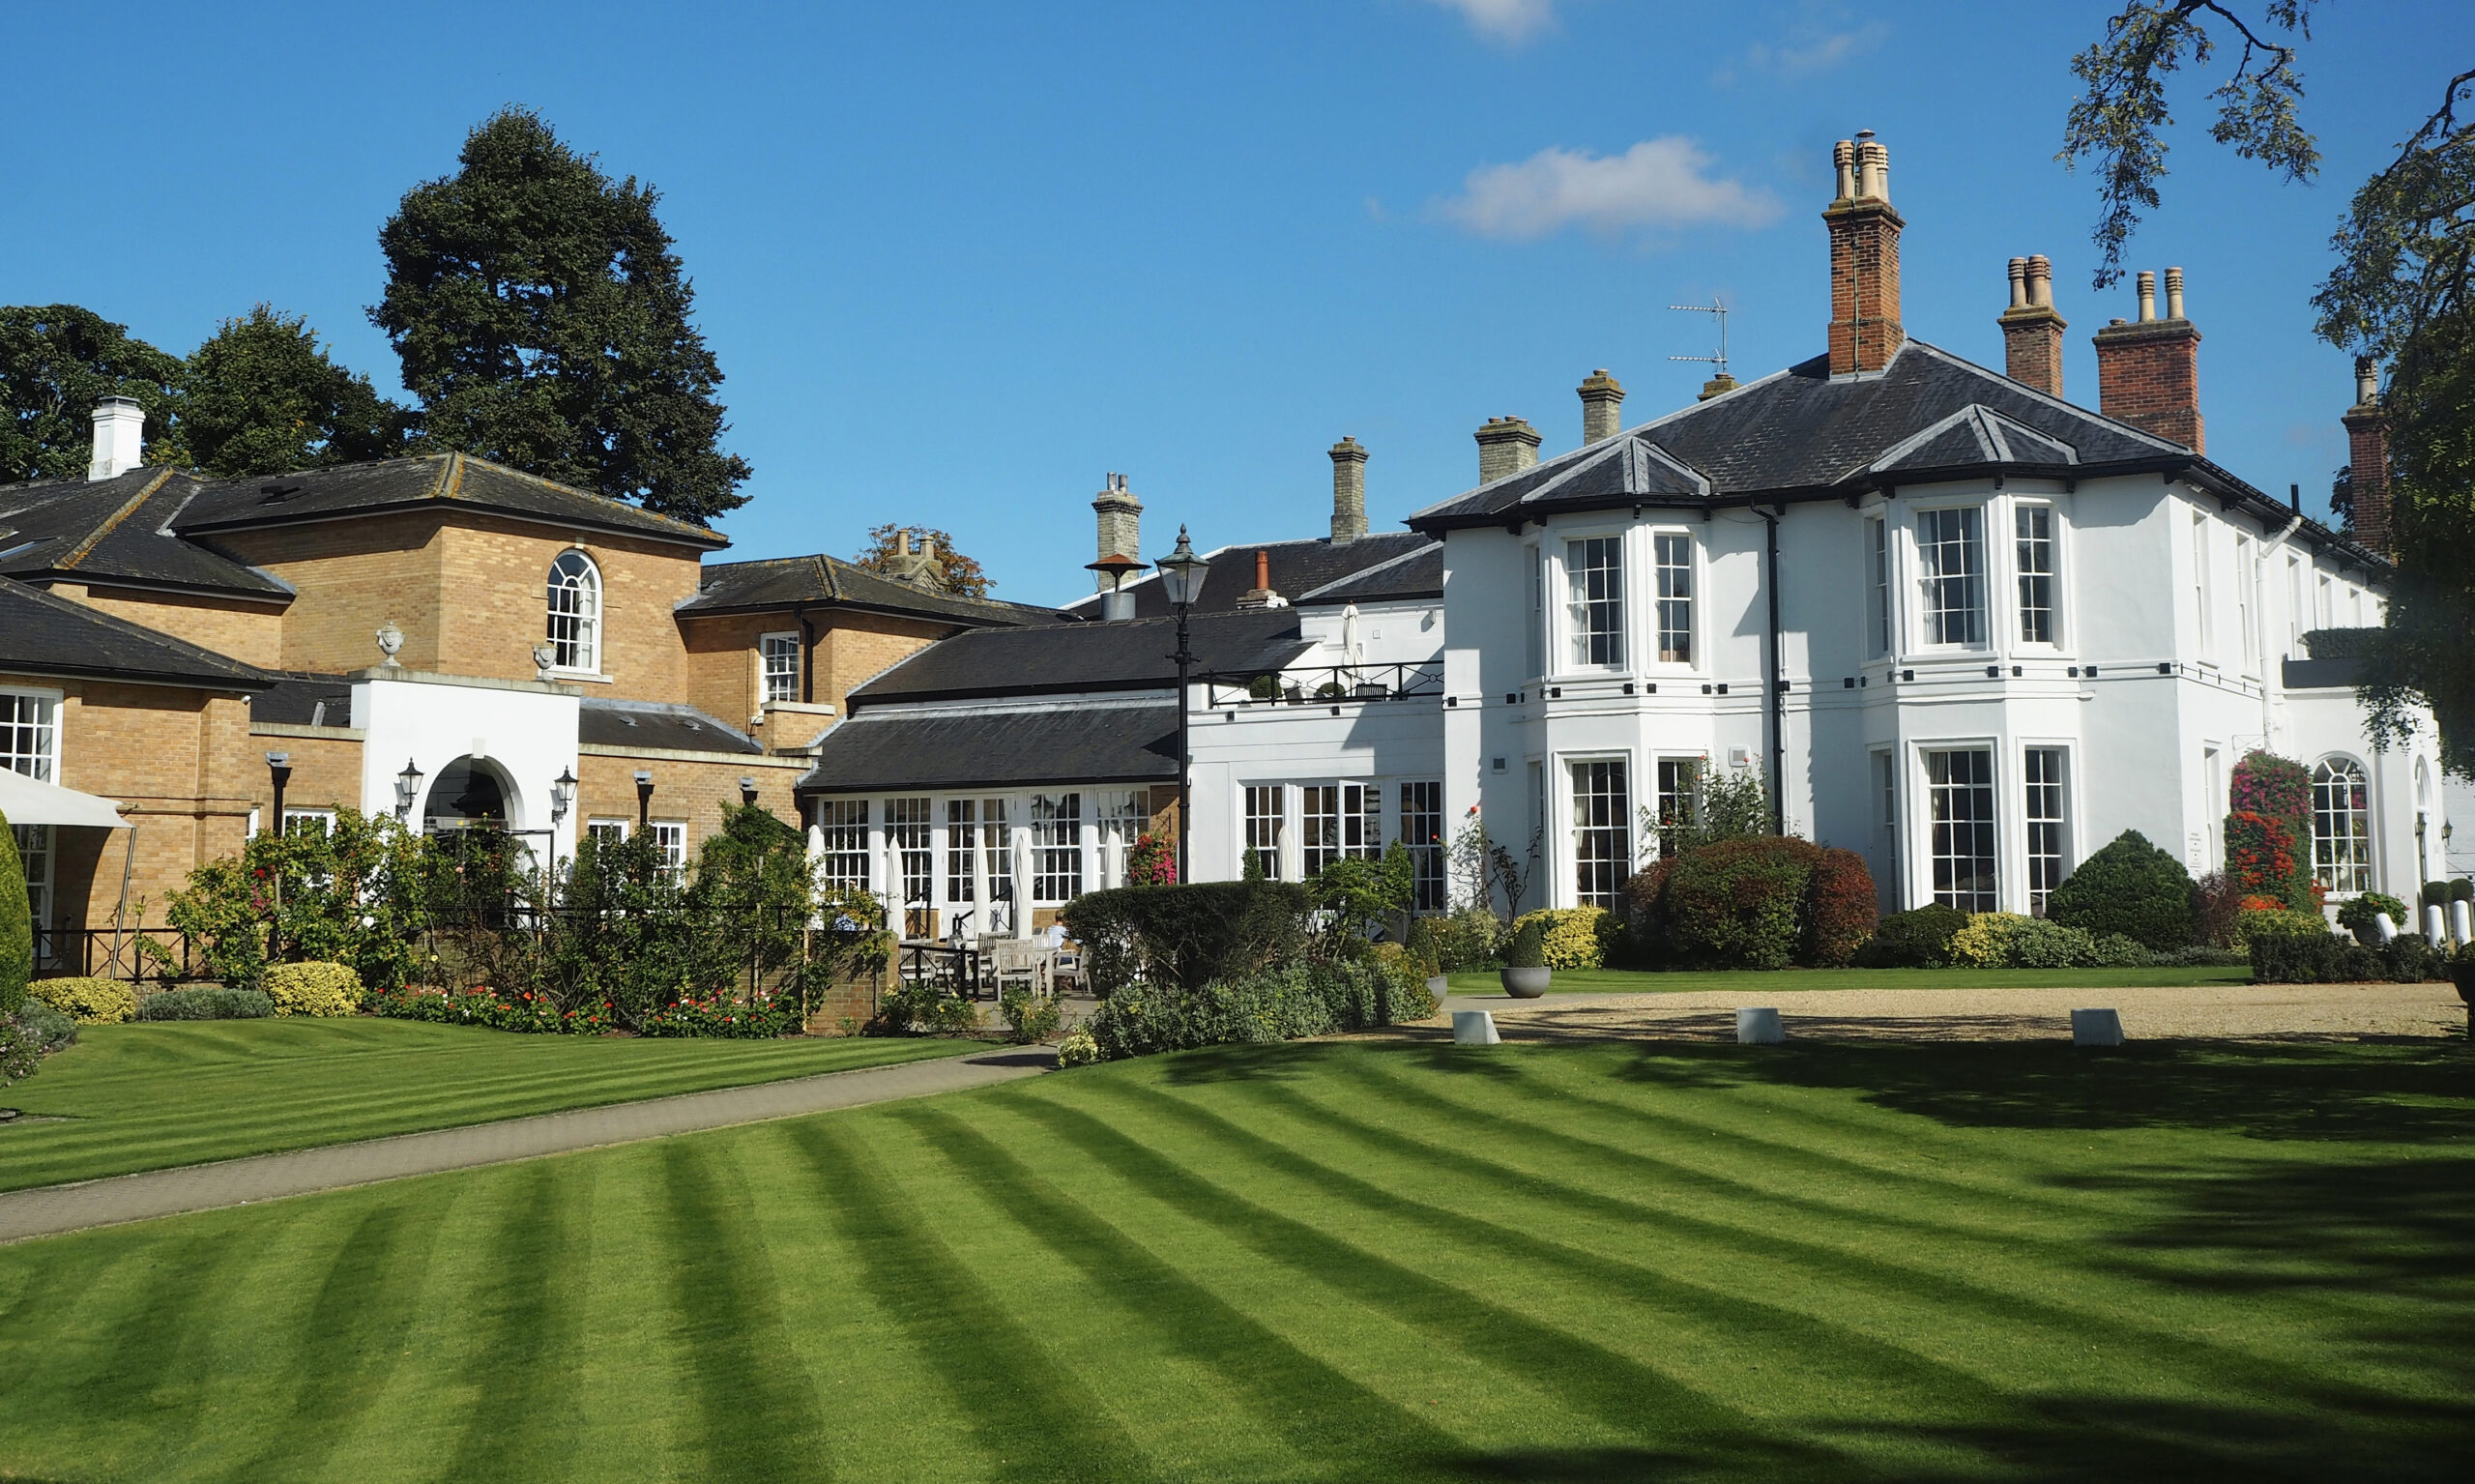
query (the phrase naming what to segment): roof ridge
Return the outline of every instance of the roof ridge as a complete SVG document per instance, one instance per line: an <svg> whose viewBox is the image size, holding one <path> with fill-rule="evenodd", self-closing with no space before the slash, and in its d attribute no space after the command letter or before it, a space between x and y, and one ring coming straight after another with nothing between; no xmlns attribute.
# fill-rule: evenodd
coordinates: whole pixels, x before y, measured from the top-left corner
<svg viewBox="0 0 2475 1484"><path fill-rule="evenodd" d="M93 551L95 547L160 489L177 471L169 466L163 466L160 474L143 483L134 494L89 533L56 567L63 570L74 569Z"/></svg>
<svg viewBox="0 0 2475 1484"><path fill-rule="evenodd" d="M701 535L719 536L712 528L649 509L641 504L534 474L481 456L457 453L458 460L468 459L486 468L534 484L625 508L643 516L662 521Z"/></svg>
<svg viewBox="0 0 2475 1484"><path fill-rule="evenodd" d="M1986 367L1930 342L1910 337L1903 344L1913 345L1946 363L2033 400L2074 416L2094 421L2166 451L2197 456L2196 451L2150 433L2095 409L2089 409Z"/></svg>

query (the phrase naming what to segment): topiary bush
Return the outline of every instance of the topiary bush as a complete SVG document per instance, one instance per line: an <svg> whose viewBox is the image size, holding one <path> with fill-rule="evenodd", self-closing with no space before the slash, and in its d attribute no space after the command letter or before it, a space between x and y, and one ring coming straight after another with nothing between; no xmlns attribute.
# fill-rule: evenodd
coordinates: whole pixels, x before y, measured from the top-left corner
<svg viewBox="0 0 2475 1484"><path fill-rule="evenodd" d="M1103 1060L1096 1040L1088 1030L1077 1030L1064 1037L1060 1043L1057 1055L1060 1069L1094 1064Z"/></svg>
<svg viewBox="0 0 2475 1484"><path fill-rule="evenodd" d="M2085 859L2051 894L2046 915L2052 921L2098 935L2119 933L2133 938L2153 950L2169 951L2192 942L2194 883L2180 862L2135 830L2128 830Z"/></svg>
<svg viewBox="0 0 2475 1484"><path fill-rule="evenodd" d="M1844 849L1818 847L1804 906L1804 948L1800 961L1815 967L1841 967L1849 963L1858 947L1875 932L1879 918L1878 894L1862 855Z"/></svg>
<svg viewBox="0 0 2475 1484"><path fill-rule="evenodd" d="M140 1021L181 1021L267 1018L277 1013L272 996L260 991L216 987L199 987L158 992L139 999L135 1018Z"/></svg>
<svg viewBox="0 0 2475 1484"><path fill-rule="evenodd" d="M7 816L0 814L0 1020L14 1016L26 1000L32 970L33 942L30 900L22 863Z"/></svg>
<svg viewBox="0 0 2475 1484"><path fill-rule="evenodd" d="M1570 909L1544 909L1517 917L1512 925L1516 936L1533 921L1541 924L1544 966L1556 970L1596 969L1605 966L1605 935L1614 925L1612 915L1598 906Z"/></svg>
<svg viewBox="0 0 2475 1484"><path fill-rule="evenodd" d="M117 1024L134 1019L137 1000L132 985L109 978L61 977L34 980L30 986L33 997L84 1024Z"/></svg>
<svg viewBox="0 0 2475 1484"><path fill-rule="evenodd" d="M1794 962L1803 938L1799 917L1819 848L1785 836L1725 840L1685 853L1670 862L1658 907L1668 946L1684 962L1714 967L1780 969Z"/></svg>
<svg viewBox="0 0 2475 1484"><path fill-rule="evenodd" d="M1853 958L1857 966L1872 968L1936 968L1950 965L1953 940L1968 921L1967 915L1937 903L1886 916Z"/></svg>
<svg viewBox="0 0 2475 1484"><path fill-rule="evenodd" d="M1949 958L1954 964L1979 968L2000 968L2010 965L2010 942L2021 928L2032 920L2023 915L1998 912L1970 914L1965 923L1953 937L1949 946Z"/></svg>
<svg viewBox="0 0 2475 1484"><path fill-rule="evenodd" d="M2452 902L2475 900L2475 879L2461 877L2450 881L2450 898Z"/></svg>
<svg viewBox="0 0 2475 1484"><path fill-rule="evenodd" d="M1514 930L1504 953L1504 967L1519 969L1546 968L1546 923L1533 914Z"/></svg>
<svg viewBox="0 0 2475 1484"><path fill-rule="evenodd" d="M349 965L328 962L276 964L265 971L261 982L278 1016L335 1017L353 1014L359 1009L364 989L360 976Z"/></svg>
<svg viewBox="0 0 2475 1484"><path fill-rule="evenodd" d="M2237 915L2229 942L2236 949L2246 949L2255 936L2302 934L2334 937L2322 916L2316 912L2297 912L2279 907L2249 908Z"/></svg>
<svg viewBox="0 0 2475 1484"><path fill-rule="evenodd" d="M1197 988L1215 979L1232 978L1297 955L1304 944L1313 904L1305 887L1293 883L1259 880L1118 888L1086 893L1065 904L1060 916L1070 937L1085 949L1092 991L1104 999L1122 986L1139 981Z"/></svg>

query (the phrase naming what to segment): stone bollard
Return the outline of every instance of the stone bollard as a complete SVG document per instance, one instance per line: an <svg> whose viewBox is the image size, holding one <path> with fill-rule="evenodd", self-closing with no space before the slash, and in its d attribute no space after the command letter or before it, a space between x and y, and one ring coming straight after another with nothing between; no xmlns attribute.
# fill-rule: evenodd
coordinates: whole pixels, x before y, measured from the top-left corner
<svg viewBox="0 0 2475 1484"><path fill-rule="evenodd" d="M2398 935L2398 926L2386 912L2375 915L2375 924L2379 941L2384 946L2393 941Z"/></svg>
<svg viewBox="0 0 2475 1484"><path fill-rule="evenodd" d="M1483 1010L1457 1010L1452 1013L1453 1036L1455 1045L1489 1046L1500 1044L1500 1040L1490 1012Z"/></svg>
<svg viewBox="0 0 2475 1484"><path fill-rule="evenodd" d="M2470 902L2462 900L2452 900L2449 908L2452 935L2456 942L2461 945L2466 945L2475 934L2470 934Z"/></svg>
<svg viewBox="0 0 2475 1484"><path fill-rule="evenodd" d="M2446 923L2446 915L2441 907L2434 905L2426 907L2425 912L2426 926L2425 933L2427 940L2435 949L2446 950L2449 942Z"/></svg>
<svg viewBox="0 0 2475 1484"><path fill-rule="evenodd" d="M2074 1046L2089 1047L2119 1047L2125 1042L2118 1012L2111 1008L2075 1008L2070 1013Z"/></svg>
<svg viewBox="0 0 2475 1484"><path fill-rule="evenodd" d="M1736 1012L1736 1039L1741 1044L1781 1044L1786 1038L1783 1022L1777 1008L1739 1007Z"/></svg>

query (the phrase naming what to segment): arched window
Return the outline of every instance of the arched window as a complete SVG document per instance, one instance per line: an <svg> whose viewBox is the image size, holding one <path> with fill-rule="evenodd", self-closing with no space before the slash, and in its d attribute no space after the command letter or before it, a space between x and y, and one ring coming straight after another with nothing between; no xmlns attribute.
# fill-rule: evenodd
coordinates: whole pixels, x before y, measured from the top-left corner
<svg viewBox="0 0 2475 1484"><path fill-rule="evenodd" d="M2366 779L2359 766L2345 758L2322 759L2313 771L2313 861L2315 878L2325 889L2336 892L2361 892L2372 888L2372 846Z"/></svg>
<svg viewBox="0 0 2475 1484"><path fill-rule="evenodd" d="M547 641L553 653L552 666L557 669L595 673L599 672L598 634L601 602L601 580L597 567L583 551L572 549L561 555L549 570L547 585Z"/></svg>

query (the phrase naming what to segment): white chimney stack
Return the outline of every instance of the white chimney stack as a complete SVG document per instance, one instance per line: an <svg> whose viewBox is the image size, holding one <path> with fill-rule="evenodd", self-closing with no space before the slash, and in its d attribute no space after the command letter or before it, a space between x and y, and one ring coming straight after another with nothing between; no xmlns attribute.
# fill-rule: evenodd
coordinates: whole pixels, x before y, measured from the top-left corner
<svg viewBox="0 0 2475 1484"><path fill-rule="evenodd" d="M93 454L88 473L89 480L109 480L140 466L142 459L145 413L135 400L121 396L103 397L92 414Z"/></svg>

